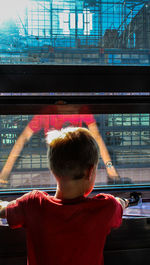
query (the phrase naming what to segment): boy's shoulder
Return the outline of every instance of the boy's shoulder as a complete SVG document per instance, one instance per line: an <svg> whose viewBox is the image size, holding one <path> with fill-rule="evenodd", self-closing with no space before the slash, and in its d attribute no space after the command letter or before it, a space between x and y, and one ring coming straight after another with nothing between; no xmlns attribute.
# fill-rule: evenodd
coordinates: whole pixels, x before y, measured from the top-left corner
<svg viewBox="0 0 150 265"><path fill-rule="evenodd" d="M92 198L95 202L95 210L102 214L102 211L105 217L106 215L108 219L112 219L112 223L114 219L114 224L116 227L116 223L115 225L116 219L119 225L120 224L123 212L123 209L120 203L113 195L109 194L105 194L101 193L102 194L98 194Z"/></svg>
<svg viewBox="0 0 150 265"><path fill-rule="evenodd" d="M111 208L112 210L117 207L119 203L114 196L110 194L101 193L99 194L98 194L93 197L92 196L92 201L101 206L103 206Z"/></svg>
<svg viewBox="0 0 150 265"><path fill-rule="evenodd" d="M29 197L32 198L39 198L40 196L40 198L44 197L44 198L50 195L47 193L47 192L39 190L31 190L33 191L29 192Z"/></svg>
<svg viewBox="0 0 150 265"><path fill-rule="evenodd" d="M99 200L112 201L116 200L114 196L110 194L104 193L99 193L92 197L93 200Z"/></svg>
<svg viewBox="0 0 150 265"><path fill-rule="evenodd" d="M40 199L45 197L48 196L48 193L47 193L43 191L37 190L33 190L29 192L24 194L24 195L20 197L15 201L23 202L24 202L24 203L29 201L29 202L31 201L40 200Z"/></svg>
<svg viewBox="0 0 150 265"><path fill-rule="evenodd" d="M41 196L46 196L49 194L47 192L40 190L35 190L37 189L33 190L27 194L31 197L33 196L34 197L38 196L36 197Z"/></svg>

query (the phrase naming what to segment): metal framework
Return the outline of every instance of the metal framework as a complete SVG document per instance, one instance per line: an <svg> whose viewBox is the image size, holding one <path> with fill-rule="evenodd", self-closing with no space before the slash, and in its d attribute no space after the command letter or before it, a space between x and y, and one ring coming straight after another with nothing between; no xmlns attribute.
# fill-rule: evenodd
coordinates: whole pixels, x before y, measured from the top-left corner
<svg viewBox="0 0 150 265"><path fill-rule="evenodd" d="M52 64L96 64L100 65L119 64L132 64L149 65L150 60L149 56L150 42L150 25L149 21L150 9L150 5L148 0L119 0L86 0L82 1L76 0L60 0L56 1L52 0L30 0L24 8L20 10L16 8L16 17L11 17L6 20L1 20L0 26L1 30L0 37L0 63L37 63L41 64L45 63Z"/></svg>

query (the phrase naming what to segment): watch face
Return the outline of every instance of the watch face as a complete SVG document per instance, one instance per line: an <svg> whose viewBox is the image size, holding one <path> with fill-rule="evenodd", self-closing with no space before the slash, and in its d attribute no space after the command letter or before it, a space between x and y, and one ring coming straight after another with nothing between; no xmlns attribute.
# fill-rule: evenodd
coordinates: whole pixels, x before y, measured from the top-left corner
<svg viewBox="0 0 150 265"><path fill-rule="evenodd" d="M106 163L106 167L109 168L113 167L112 166L112 162L110 161Z"/></svg>

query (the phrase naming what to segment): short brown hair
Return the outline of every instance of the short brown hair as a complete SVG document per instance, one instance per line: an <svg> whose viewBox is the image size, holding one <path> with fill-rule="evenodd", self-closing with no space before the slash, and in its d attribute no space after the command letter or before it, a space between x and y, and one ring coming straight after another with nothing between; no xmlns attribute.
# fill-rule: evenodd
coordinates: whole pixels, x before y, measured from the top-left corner
<svg viewBox="0 0 150 265"><path fill-rule="evenodd" d="M99 153L99 149L98 145L96 141L91 134L88 129L76 127L68 127L59 131L55 130L48 132L47 136L48 150L48 159L49 167L56 176L61 177L68 177L72 179L79 179L83 177L85 170L98 163Z"/></svg>

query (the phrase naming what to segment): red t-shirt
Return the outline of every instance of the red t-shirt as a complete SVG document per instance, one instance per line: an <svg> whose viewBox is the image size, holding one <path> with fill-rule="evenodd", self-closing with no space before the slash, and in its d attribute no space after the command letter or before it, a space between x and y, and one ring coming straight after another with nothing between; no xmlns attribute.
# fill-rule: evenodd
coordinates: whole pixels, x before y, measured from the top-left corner
<svg viewBox="0 0 150 265"><path fill-rule="evenodd" d="M122 206L112 195L100 194L92 198L81 197L70 200L60 200L48 195L47 193L35 190L26 194L20 198L8 204L6 212L8 222L11 228L25 227L26 231L27 239L28 265L103 265L103 251L106 238L112 228L121 226L122 219Z"/></svg>
<svg viewBox="0 0 150 265"><path fill-rule="evenodd" d="M45 134L51 129L55 129L59 130L64 127L71 126L82 127L82 126L84 122L87 126L90 124L95 122L94 116L90 114L80 115L77 114L73 115L35 115L28 125L33 132L36 133L42 129L43 127L44 129Z"/></svg>

